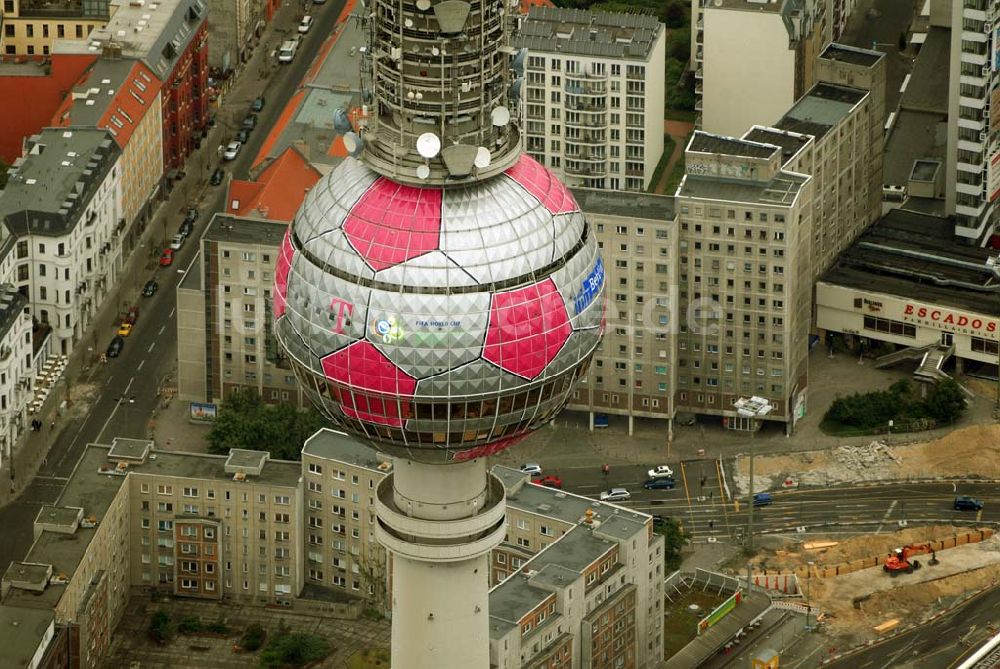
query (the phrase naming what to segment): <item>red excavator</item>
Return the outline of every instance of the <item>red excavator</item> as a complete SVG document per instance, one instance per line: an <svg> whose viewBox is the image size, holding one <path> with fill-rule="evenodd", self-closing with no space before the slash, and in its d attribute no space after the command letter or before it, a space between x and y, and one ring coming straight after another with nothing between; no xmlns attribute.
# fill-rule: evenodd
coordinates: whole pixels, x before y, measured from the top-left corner
<svg viewBox="0 0 1000 669"><path fill-rule="evenodd" d="M921 563L915 559L910 559L915 555L920 555L930 553L932 554L931 564L937 563L933 556L934 552L929 544L910 544L894 550L886 559L883 565L883 569L893 577L903 572L912 573L921 567Z"/></svg>

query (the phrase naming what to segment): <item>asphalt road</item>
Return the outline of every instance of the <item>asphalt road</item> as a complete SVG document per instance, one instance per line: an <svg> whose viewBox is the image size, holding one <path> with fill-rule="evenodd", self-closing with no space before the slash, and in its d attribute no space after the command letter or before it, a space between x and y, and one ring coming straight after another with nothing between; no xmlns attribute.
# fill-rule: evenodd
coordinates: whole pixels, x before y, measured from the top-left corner
<svg viewBox="0 0 1000 669"><path fill-rule="evenodd" d="M1000 587L996 586L976 596L961 606L929 624L907 631L859 652L832 662L823 666L834 669L950 669L957 666L974 652L988 638L994 635L1000 620Z"/></svg>
<svg viewBox="0 0 1000 669"><path fill-rule="evenodd" d="M263 61L271 55L260 48L242 76L254 82L261 67L271 67L271 84L259 84L259 91L249 84L237 83L220 108L216 126L200 149L209 159L190 158L185 181L174 185L175 192L199 192L200 215L194 230L170 267L159 267L154 255L144 245L135 251L148 257L136 259L137 268L125 273L118 299L129 296L128 302L151 277L160 284L155 296L133 300L140 308L139 318L120 356L92 369L86 380L100 389L91 409L84 417L62 421L43 467L17 500L0 509L0 523L5 541L0 542L0 569L24 557L32 544L32 524L42 504L56 502L88 442L109 443L115 437L147 438L150 421L160 400L158 392L176 366L176 288L184 269L192 262L197 249L197 242L212 214L223 209L225 188L207 186L207 180L218 161L215 147L228 141L225 119L236 119L236 126L248 111L249 102L266 88L267 103L247 144L236 160L225 164L226 172L245 179L268 132L301 81L322 41L329 35L345 3L341 0L311 7L315 26L305 38L294 62L286 66L268 65ZM183 218L185 206L177 207L173 196L157 213L149 226L154 246L174 235ZM115 333L100 331L87 335L83 340L97 351L103 351ZM273 45L295 32L296 19L289 27L274 29L268 40ZM42 441L42 435L30 434L29 439Z"/></svg>

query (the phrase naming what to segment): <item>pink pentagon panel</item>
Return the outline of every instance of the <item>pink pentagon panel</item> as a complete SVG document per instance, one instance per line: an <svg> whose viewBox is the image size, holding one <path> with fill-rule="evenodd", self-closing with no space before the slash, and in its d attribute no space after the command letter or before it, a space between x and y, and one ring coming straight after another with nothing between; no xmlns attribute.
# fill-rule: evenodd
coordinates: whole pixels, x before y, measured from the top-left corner
<svg viewBox="0 0 1000 669"><path fill-rule="evenodd" d="M565 213L578 210L578 206L565 185L543 166L526 154L522 154L517 163L504 172L537 199L553 214Z"/></svg>
<svg viewBox="0 0 1000 669"><path fill-rule="evenodd" d="M529 433L525 432L511 437L507 437L485 445L457 451L452 455L452 460L459 462L463 462L473 460L477 458L490 456L500 452L517 444L527 437Z"/></svg>
<svg viewBox="0 0 1000 669"><path fill-rule="evenodd" d="M276 264L275 275L275 287L273 295L273 313L275 319L281 317L285 311L289 272L295 252L291 242L291 228L287 229L280 248Z"/></svg>
<svg viewBox="0 0 1000 669"><path fill-rule="evenodd" d="M371 343L366 341L358 341L325 357L321 361L325 376L343 387L337 390L343 411L348 416L361 420L393 427L401 427L410 413L410 400L413 396L417 381L395 365Z"/></svg>
<svg viewBox="0 0 1000 669"><path fill-rule="evenodd" d="M420 188L396 183L383 177L379 177L352 208L343 226L345 232L350 242L370 267L377 271L399 264L438 248L441 223L441 209L442 193L440 189Z"/></svg>
<svg viewBox="0 0 1000 669"><path fill-rule="evenodd" d="M539 283L515 290L493 294L491 305L490 318L482 357L507 371L530 380L538 376L559 351L571 334L572 329L564 303L553 281L549 278Z"/></svg>

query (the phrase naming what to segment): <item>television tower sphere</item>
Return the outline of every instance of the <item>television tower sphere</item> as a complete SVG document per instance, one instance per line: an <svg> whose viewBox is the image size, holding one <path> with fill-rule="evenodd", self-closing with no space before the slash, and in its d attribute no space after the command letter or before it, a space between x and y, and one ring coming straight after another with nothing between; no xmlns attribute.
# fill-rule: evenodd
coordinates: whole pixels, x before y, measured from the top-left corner
<svg viewBox="0 0 1000 669"><path fill-rule="evenodd" d="M504 171L489 178L452 185L412 185L391 179L349 157L311 189L284 238L276 270L273 308L276 335L308 397L335 424L388 454L430 464L466 461L503 450L550 420L565 406L578 380L585 374L604 327L604 269L592 231L567 188L529 155L518 155Z"/></svg>

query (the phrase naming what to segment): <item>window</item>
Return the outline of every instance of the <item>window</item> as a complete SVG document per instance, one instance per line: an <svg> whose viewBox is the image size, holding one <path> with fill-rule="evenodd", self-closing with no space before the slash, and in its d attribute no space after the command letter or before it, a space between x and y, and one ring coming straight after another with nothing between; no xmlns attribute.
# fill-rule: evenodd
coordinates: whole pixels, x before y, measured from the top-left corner
<svg viewBox="0 0 1000 669"><path fill-rule="evenodd" d="M198 488L185 487L182 494L186 497L198 497Z"/></svg>
<svg viewBox="0 0 1000 669"><path fill-rule="evenodd" d="M309 473L318 474L322 474L323 470L321 465L313 463L310 463L308 466Z"/></svg>

